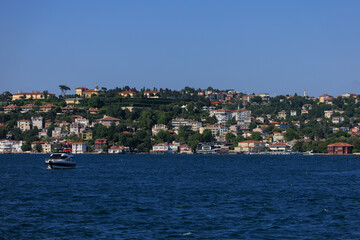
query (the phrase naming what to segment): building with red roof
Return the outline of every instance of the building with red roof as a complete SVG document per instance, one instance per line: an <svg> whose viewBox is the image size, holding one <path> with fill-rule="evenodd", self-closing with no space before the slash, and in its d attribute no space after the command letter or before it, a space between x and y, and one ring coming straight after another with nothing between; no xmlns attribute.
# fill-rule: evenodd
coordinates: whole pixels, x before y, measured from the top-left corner
<svg viewBox="0 0 360 240"><path fill-rule="evenodd" d="M105 126L110 127L112 123L115 123L113 124L118 125L120 121L120 119L112 117L107 116L103 116L105 117L101 119L100 118L99 123Z"/></svg>
<svg viewBox="0 0 360 240"><path fill-rule="evenodd" d="M44 112L48 112L56 108L56 106L52 104L47 104L40 106L41 111Z"/></svg>
<svg viewBox="0 0 360 240"><path fill-rule="evenodd" d="M272 152L287 152L291 151L291 147L290 145L283 142L279 142L281 143L276 143L269 146L269 150Z"/></svg>
<svg viewBox="0 0 360 240"><path fill-rule="evenodd" d="M76 95L80 96L81 97L89 98L93 96L91 95L98 95L100 92L99 87L98 89L98 85L97 87L96 85L94 89L89 89L85 87L77 87L76 90Z"/></svg>
<svg viewBox="0 0 360 240"><path fill-rule="evenodd" d="M150 91L145 91L144 93L144 97L145 96L148 98L159 98L159 96L160 92L156 90L148 90Z"/></svg>
<svg viewBox="0 0 360 240"><path fill-rule="evenodd" d="M338 143L329 144L327 147L327 150L329 154L337 155L341 155L352 154L353 145L345 143L338 142Z"/></svg>
<svg viewBox="0 0 360 240"><path fill-rule="evenodd" d="M136 93L136 92L130 90L126 90L126 91L119 92L118 94L122 96L123 97L129 97L133 98Z"/></svg>
<svg viewBox="0 0 360 240"><path fill-rule="evenodd" d="M32 92L24 92L16 93L12 95L12 100L25 99L43 99L47 98L51 96L55 96L55 94L49 93L40 92L36 91L34 93L34 91Z"/></svg>

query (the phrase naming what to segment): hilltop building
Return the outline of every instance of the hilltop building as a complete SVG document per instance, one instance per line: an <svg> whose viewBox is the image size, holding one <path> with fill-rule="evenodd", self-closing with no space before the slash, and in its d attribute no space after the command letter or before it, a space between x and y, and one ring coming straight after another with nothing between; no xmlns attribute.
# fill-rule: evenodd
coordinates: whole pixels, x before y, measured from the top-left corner
<svg viewBox="0 0 360 240"><path fill-rule="evenodd" d="M36 91L37 92L32 91L34 92L22 92L16 93L12 95L12 100L25 99L45 99L51 96L55 96L55 94L49 93L40 92Z"/></svg>
<svg viewBox="0 0 360 240"><path fill-rule="evenodd" d="M100 92L99 87L98 89L98 85L97 87L96 85L94 89L90 89L83 87L77 87L76 90L76 95L80 96L81 97L87 98L91 98L93 94L96 95L98 95Z"/></svg>

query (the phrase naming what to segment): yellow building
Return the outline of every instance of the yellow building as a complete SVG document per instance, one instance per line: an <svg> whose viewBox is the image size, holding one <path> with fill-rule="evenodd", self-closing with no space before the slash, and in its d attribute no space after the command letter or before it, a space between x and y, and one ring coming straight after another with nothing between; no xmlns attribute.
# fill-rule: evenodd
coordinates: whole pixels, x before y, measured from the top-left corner
<svg viewBox="0 0 360 240"><path fill-rule="evenodd" d="M84 87L80 87L76 88L76 95L81 96L79 97L91 98L93 94L98 95L100 91L96 85L94 89L89 89Z"/></svg>
<svg viewBox="0 0 360 240"><path fill-rule="evenodd" d="M53 94L49 93L45 94L43 92L39 92L37 91L35 92L28 93L24 92L16 93L12 95L12 100L25 99L45 99L46 96L47 98L56 94Z"/></svg>
<svg viewBox="0 0 360 240"><path fill-rule="evenodd" d="M250 152L254 153L255 152L257 153L265 151L265 145L263 142L251 140L246 140L248 141L239 142L237 147L236 147L233 149L237 152Z"/></svg>
<svg viewBox="0 0 360 240"><path fill-rule="evenodd" d="M136 93L137 92L134 92L130 90L126 91L119 92L119 96L120 95L123 97L129 97L133 98Z"/></svg>
<svg viewBox="0 0 360 240"><path fill-rule="evenodd" d="M333 96L326 94L324 94L319 97L319 101L320 103L324 103L331 104L333 100Z"/></svg>
<svg viewBox="0 0 360 240"><path fill-rule="evenodd" d="M151 91L146 91L144 92L144 96L146 96L148 98L159 98L159 96L160 92L156 90L149 90Z"/></svg>

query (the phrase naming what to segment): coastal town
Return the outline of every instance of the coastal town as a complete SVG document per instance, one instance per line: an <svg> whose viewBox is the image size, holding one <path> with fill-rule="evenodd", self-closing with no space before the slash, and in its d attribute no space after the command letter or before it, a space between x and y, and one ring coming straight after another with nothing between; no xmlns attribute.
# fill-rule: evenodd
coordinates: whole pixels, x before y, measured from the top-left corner
<svg viewBox="0 0 360 240"><path fill-rule="evenodd" d="M78 87L73 92L69 86L60 85L61 94L58 96L45 90L13 93L5 92L0 95L1 110L0 115L0 153L36 153L69 152L76 154L101 153L118 154L123 153L236 154L350 154L360 152L360 96L353 93L345 93L339 96L324 94L318 97L307 96L306 91L302 94L271 96L267 93L247 94L232 89L220 90L209 87L205 89L195 89L187 86L183 90L132 88L127 86L115 89Z"/></svg>

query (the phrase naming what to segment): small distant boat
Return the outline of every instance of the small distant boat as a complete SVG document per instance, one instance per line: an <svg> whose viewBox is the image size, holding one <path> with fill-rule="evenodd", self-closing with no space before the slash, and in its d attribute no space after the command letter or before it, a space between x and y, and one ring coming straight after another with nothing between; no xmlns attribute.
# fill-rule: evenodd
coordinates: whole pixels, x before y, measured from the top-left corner
<svg viewBox="0 0 360 240"><path fill-rule="evenodd" d="M313 151L311 150L312 151L303 152L302 155L314 155Z"/></svg>
<svg viewBox="0 0 360 240"><path fill-rule="evenodd" d="M74 168L76 167L76 163L73 155L66 153L52 153L49 159L45 160L45 164L47 164L49 169L59 169Z"/></svg>

